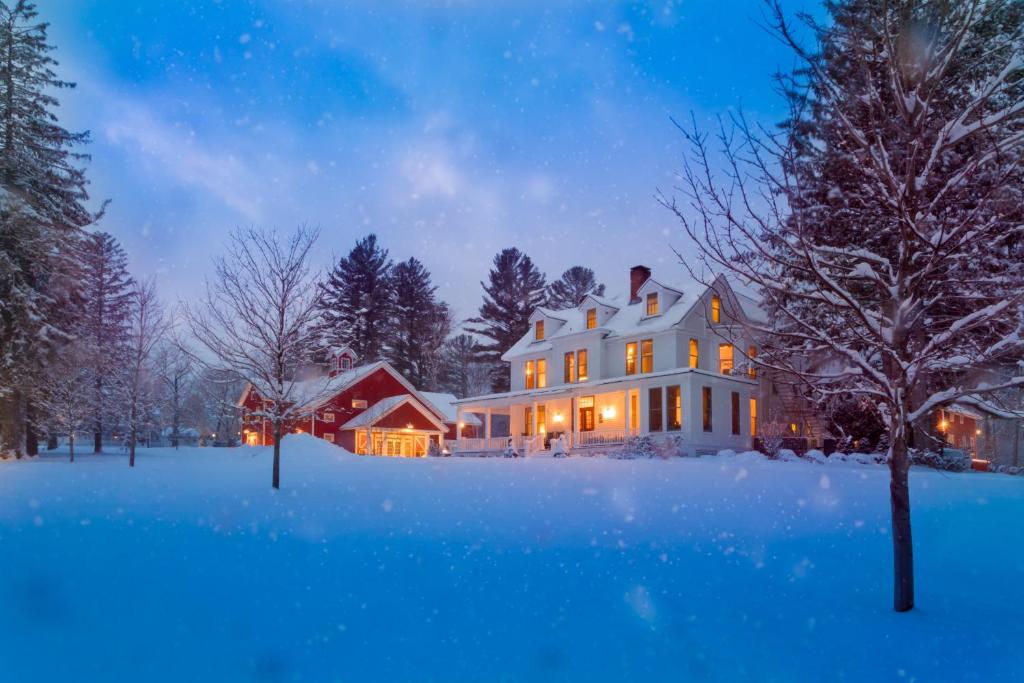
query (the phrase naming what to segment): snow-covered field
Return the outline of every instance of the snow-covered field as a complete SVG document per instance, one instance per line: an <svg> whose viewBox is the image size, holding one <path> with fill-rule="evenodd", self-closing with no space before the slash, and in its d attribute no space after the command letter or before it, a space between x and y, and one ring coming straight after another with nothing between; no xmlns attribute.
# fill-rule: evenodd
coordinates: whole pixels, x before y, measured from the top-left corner
<svg viewBox="0 0 1024 683"><path fill-rule="evenodd" d="M133 472L122 455L82 456L73 466L50 454L34 461L0 462L0 681L557 681L1021 681L1024 663L1024 477L912 472L919 610L902 616L891 612L887 472L882 466L777 463L743 457L660 461L359 458L307 437L286 440L281 492L271 492L269 449L143 449Z"/></svg>

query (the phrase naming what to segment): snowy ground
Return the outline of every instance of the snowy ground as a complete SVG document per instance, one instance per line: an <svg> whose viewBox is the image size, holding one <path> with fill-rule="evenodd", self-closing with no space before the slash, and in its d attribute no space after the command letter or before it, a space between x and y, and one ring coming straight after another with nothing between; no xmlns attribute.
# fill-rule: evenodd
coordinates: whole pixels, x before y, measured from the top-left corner
<svg viewBox="0 0 1024 683"><path fill-rule="evenodd" d="M49 454L33 462L0 462L0 679L7 681L331 681L628 681L1019 681L1024 674L1024 477L912 472L919 610L905 616L891 613L887 473L884 467L755 461L745 458L660 461L359 458L301 438L286 444L282 492L271 492L269 449L142 450L134 472L121 455L83 456L73 466Z"/></svg>

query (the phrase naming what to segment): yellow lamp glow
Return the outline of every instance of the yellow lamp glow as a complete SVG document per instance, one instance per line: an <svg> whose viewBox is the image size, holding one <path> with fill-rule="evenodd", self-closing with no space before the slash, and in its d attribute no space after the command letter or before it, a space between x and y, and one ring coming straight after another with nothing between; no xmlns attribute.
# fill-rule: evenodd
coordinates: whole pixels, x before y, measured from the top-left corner
<svg viewBox="0 0 1024 683"><path fill-rule="evenodd" d="M609 420L614 419L617 413L614 406L606 406L602 411L602 415L604 419Z"/></svg>
<svg viewBox="0 0 1024 683"><path fill-rule="evenodd" d="M562 423L564 418L563 417L560 413L555 413L553 416L553 422L558 423Z"/></svg>

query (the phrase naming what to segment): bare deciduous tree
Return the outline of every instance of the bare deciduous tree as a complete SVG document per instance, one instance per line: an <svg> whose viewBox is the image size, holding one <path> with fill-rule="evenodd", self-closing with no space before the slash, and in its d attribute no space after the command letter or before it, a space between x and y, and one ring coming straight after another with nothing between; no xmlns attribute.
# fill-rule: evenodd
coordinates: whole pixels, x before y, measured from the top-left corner
<svg viewBox="0 0 1024 683"><path fill-rule="evenodd" d="M1024 222L1020 217L1024 134L1024 61L1020 13L1005 2L915 3L862 1L830 4L834 22L826 27L810 24L819 49L806 50L795 37L777 2L770 5L775 31L796 53L801 67L783 82L794 110L781 134L751 127L741 114L719 125L720 162L695 124L683 131L690 144L678 189L685 201L661 197L699 248L701 271L726 275L759 290L771 314L765 324L749 323L748 331L763 335L768 349L755 360L761 366L800 377L823 395L846 392L873 401L888 428L894 567L894 608L901 612L914 606L908 451L914 425L953 401L1024 384L1024 375L993 382L985 371L1024 354Z"/></svg>
<svg viewBox="0 0 1024 683"><path fill-rule="evenodd" d="M187 396L191 389L194 372L194 364L191 356L180 342L171 342L162 346L158 352L155 364L158 377L162 387L162 403L170 423L170 436L171 444L176 450L179 446L183 416Z"/></svg>
<svg viewBox="0 0 1024 683"><path fill-rule="evenodd" d="M153 397L151 363L154 350L163 338L168 328L168 320L163 306L157 297L155 281L150 279L143 282L134 282L131 289L128 323L127 348L129 355L125 379L125 405L128 423L129 466L134 468L136 446L141 428L148 422L150 415L149 407Z"/></svg>
<svg viewBox="0 0 1024 683"><path fill-rule="evenodd" d="M281 438L285 425L316 397L309 393L309 382L296 382L296 372L314 361L318 340L314 324L317 319L316 278L309 265L310 252L318 236L318 230L301 225L286 239L273 232L254 228L234 230L225 256L215 259L215 276L206 282L205 294L199 306L184 308L193 335L215 359L211 362L198 355L194 357L211 369L226 372L252 385L264 401L263 409L256 414L270 421L274 430L272 487L280 488ZM327 384L325 380L320 391L325 392Z"/></svg>

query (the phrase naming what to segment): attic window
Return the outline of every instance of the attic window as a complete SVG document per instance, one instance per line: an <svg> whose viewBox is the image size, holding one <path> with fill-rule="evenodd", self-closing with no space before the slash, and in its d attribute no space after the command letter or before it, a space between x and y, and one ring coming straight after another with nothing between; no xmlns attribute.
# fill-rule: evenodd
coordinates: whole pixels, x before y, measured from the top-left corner
<svg viewBox="0 0 1024 683"><path fill-rule="evenodd" d="M537 320L535 324L535 340L538 341L543 340L545 331L544 328L544 320Z"/></svg>
<svg viewBox="0 0 1024 683"><path fill-rule="evenodd" d="M363 399L352 399L351 406L355 409L366 409L368 406L367 400Z"/></svg>
<svg viewBox="0 0 1024 683"><path fill-rule="evenodd" d="M323 421L326 423L333 423L335 420L335 414L332 412L325 412L323 415Z"/></svg>
<svg viewBox="0 0 1024 683"><path fill-rule="evenodd" d="M597 324L597 308L591 308L586 311L586 329L592 329L596 328Z"/></svg>
<svg viewBox="0 0 1024 683"><path fill-rule="evenodd" d="M717 295L713 295L711 299L711 318L713 323L721 323L721 298Z"/></svg>
<svg viewBox="0 0 1024 683"><path fill-rule="evenodd" d="M646 298L646 315L650 317L658 315L659 311L658 293L649 293Z"/></svg>

